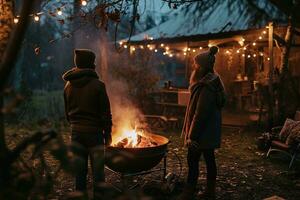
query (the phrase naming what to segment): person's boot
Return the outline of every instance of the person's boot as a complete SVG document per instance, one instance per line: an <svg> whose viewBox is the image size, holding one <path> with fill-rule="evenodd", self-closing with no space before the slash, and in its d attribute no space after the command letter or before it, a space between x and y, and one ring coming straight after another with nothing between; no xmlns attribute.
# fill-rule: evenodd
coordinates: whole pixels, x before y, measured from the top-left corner
<svg viewBox="0 0 300 200"><path fill-rule="evenodd" d="M207 184L206 188L204 192L199 192L197 196L199 197L197 198L203 199L207 199L212 200L216 199L216 180L207 180Z"/></svg>
<svg viewBox="0 0 300 200"><path fill-rule="evenodd" d="M178 200L193 200L194 198L195 193L196 189L196 188L197 187L193 186L187 184L184 188L182 192L177 199Z"/></svg>

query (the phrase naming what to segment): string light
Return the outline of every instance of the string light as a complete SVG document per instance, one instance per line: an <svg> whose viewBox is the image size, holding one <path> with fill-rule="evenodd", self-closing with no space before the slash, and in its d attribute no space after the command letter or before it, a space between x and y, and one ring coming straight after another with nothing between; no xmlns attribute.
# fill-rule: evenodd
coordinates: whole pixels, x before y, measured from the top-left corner
<svg viewBox="0 0 300 200"><path fill-rule="evenodd" d="M150 44L148 44L147 47L150 48Z"/></svg>
<svg viewBox="0 0 300 200"><path fill-rule="evenodd" d="M166 55L166 52L163 52L163 55Z"/></svg>
<svg viewBox="0 0 300 200"><path fill-rule="evenodd" d="M186 52L187 50L187 48L184 48L183 51Z"/></svg>
<svg viewBox="0 0 300 200"><path fill-rule="evenodd" d="M269 61L270 59L268 56L267 60Z"/></svg>
<svg viewBox="0 0 300 200"><path fill-rule="evenodd" d="M134 47L132 47L132 51L135 51L137 49Z"/></svg>
<svg viewBox="0 0 300 200"><path fill-rule="evenodd" d="M256 46L256 42L253 42L252 45L255 46Z"/></svg>
<svg viewBox="0 0 300 200"><path fill-rule="evenodd" d="M161 47L165 47L164 46L163 42L162 44L160 44Z"/></svg>
<svg viewBox="0 0 300 200"><path fill-rule="evenodd" d="M249 58L251 58L251 55L246 56Z"/></svg>
<svg viewBox="0 0 300 200"><path fill-rule="evenodd" d="M129 47L126 45L124 45L125 50L127 48Z"/></svg>
<svg viewBox="0 0 300 200"><path fill-rule="evenodd" d="M253 54L253 57L256 57L256 54Z"/></svg>
<svg viewBox="0 0 300 200"><path fill-rule="evenodd" d="M168 46L164 49L169 50L169 47Z"/></svg>
<svg viewBox="0 0 300 200"><path fill-rule="evenodd" d="M119 45L123 45L123 42L121 41L120 40Z"/></svg>
<svg viewBox="0 0 300 200"><path fill-rule="evenodd" d="M19 21L19 20L16 16L13 21L16 25Z"/></svg>
<svg viewBox="0 0 300 200"><path fill-rule="evenodd" d="M81 3L82 6L86 6L87 5L87 1L86 0L82 0Z"/></svg>
<svg viewBox="0 0 300 200"><path fill-rule="evenodd" d="M262 38L262 36L259 36L259 40L263 39Z"/></svg>
<svg viewBox="0 0 300 200"><path fill-rule="evenodd" d="M231 52L228 50L226 50L226 54L229 54Z"/></svg>
<svg viewBox="0 0 300 200"><path fill-rule="evenodd" d="M242 49L246 50L247 49L246 46Z"/></svg>
<svg viewBox="0 0 300 200"><path fill-rule="evenodd" d="M155 38L151 37L148 39L152 40Z"/></svg>
<svg viewBox="0 0 300 200"><path fill-rule="evenodd" d="M190 51L192 49L189 48L186 50Z"/></svg>
<svg viewBox="0 0 300 200"><path fill-rule="evenodd" d="M242 54L242 57L245 57L245 54Z"/></svg>
<svg viewBox="0 0 300 200"><path fill-rule="evenodd" d="M155 48L154 52L158 52L157 48L156 50Z"/></svg>
<svg viewBox="0 0 300 200"><path fill-rule="evenodd" d="M34 15L34 21L38 22L40 19L38 15Z"/></svg>
<svg viewBox="0 0 300 200"><path fill-rule="evenodd" d="M169 57L173 57L173 54L170 54Z"/></svg>
<svg viewBox="0 0 300 200"><path fill-rule="evenodd" d="M260 54L260 56L263 56L264 55L261 51Z"/></svg>
<svg viewBox="0 0 300 200"><path fill-rule="evenodd" d="M187 53L186 52L183 53L186 57Z"/></svg>
<svg viewBox="0 0 300 200"><path fill-rule="evenodd" d="M153 49L154 48L150 46L149 49L150 50L152 51Z"/></svg>
<svg viewBox="0 0 300 200"><path fill-rule="evenodd" d="M238 53L240 53L240 50L235 51Z"/></svg>
<svg viewBox="0 0 300 200"><path fill-rule="evenodd" d="M191 51L196 52L196 50L194 49Z"/></svg>
<svg viewBox="0 0 300 200"><path fill-rule="evenodd" d="M141 47L139 48L144 49L144 46L142 45L139 46Z"/></svg>
<svg viewBox="0 0 300 200"><path fill-rule="evenodd" d="M265 31L263 31L263 34L267 34L267 32Z"/></svg>
<svg viewBox="0 0 300 200"><path fill-rule="evenodd" d="M198 48L201 50L204 48L200 47Z"/></svg>

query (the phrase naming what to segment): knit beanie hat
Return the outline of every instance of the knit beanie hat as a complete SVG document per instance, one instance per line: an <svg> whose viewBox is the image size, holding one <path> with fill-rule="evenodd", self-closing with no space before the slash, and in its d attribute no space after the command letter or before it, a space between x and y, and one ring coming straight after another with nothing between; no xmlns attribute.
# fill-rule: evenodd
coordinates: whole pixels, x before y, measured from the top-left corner
<svg viewBox="0 0 300 200"><path fill-rule="evenodd" d="M95 68L95 60L96 56L95 55L91 50L85 49L75 49L74 52L74 62L76 66L76 67L81 68Z"/></svg>
<svg viewBox="0 0 300 200"><path fill-rule="evenodd" d="M218 47L216 46L212 46L208 51L198 54L194 59L196 63L202 67L207 69L208 71L212 71L214 66L215 60L215 55L218 51Z"/></svg>

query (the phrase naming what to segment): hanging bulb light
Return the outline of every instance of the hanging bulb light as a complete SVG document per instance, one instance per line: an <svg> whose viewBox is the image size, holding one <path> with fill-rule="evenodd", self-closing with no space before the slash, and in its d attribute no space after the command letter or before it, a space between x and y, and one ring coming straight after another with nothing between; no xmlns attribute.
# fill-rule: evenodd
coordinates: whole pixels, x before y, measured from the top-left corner
<svg viewBox="0 0 300 200"><path fill-rule="evenodd" d="M240 50L235 51L238 53L240 53Z"/></svg>
<svg viewBox="0 0 300 200"><path fill-rule="evenodd" d="M269 62L270 58L270 57L268 57L267 59Z"/></svg>
<svg viewBox="0 0 300 200"><path fill-rule="evenodd" d="M187 53L186 52L183 53L186 57Z"/></svg>
<svg viewBox="0 0 300 200"><path fill-rule="evenodd" d="M62 15L62 11L61 8L58 8L57 11L57 15L61 16Z"/></svg>
<svg viewBox="0 0 300 200"><path fill-rule="evenodd" d="M256 46L256 42L253 42L252 45L255 46Z"/></svg>
<svg viewBox="0 0 300 200"><path fill-rule="evenodd" d="M267 34L267 32L265 31L263 31L263 34Z"/></svg>
<svg viewBox="0 0 300 200"><path fill-rule="evenodd" d="M196 50L195 49L192 50L195 54Z"/></svg>
<svg viewBox="0 0 300 200"><path fill-rule="evenodd" d="M164 47L164 44L162 43L159 45L162 47Z"/></svg>
<svg viewBox="0 0 300 200"><path fill-rule="evenodd" d="M259 56L263 56L264 55L263 52L258 53L261 55Z"/></svg>
<svg viewBox="0 0 300 200"><path fill-rule="evenodd" d="M249 58L251 58L251 55L246 56Z"/></svg>
<svg viewBox="0 0 300 200"><path fill-rule="evenodd" d="M87 5L87 1L86 0L82 0L81 3L82 6L86 6Z"/></svg>
<svg viewBox="0 0 300 200"><path fill-rule="evenodd" d="M190 51L192 49L189 48L186 50Z"/></svg>
<svg viewBox="0 0 300 200"><path fill-rule="evenodd" d="M256 54L253 54L253 57L256 57Z"/></svg>
<svg viewBox="0 0 300 200"><path fill-rule="evenodd" d="M129 47L126 45L124 45L125 50L127 48Z"/></svg>
<svg viewBox="0 0 300 200"><path fill-rule="evenodd" d="M245 54L242 54L242 57L245 57Z"/></svg>
<svg viewBox="0 0 300 200"><path fill-rule="evenodd" d="M40 18L38 15L34 15L34 21L37 22L41 19Z"/></svg>
<svg viewBox="0 0 300 200"><path fill-rule="evenodd" d="M19 22L19 18L17 17L16 16L13 20L14 24L17 24Z"/></svg>
<svg viewBox="0 0 300 200"><path fill-rule="evenodd" d="M262 36L259 36L259 40L262 40Z"/></svg>
<svg viewBox="0 0 300 200"><path fill-rule="evenodd" d="M158 52L157 48L156 50L155 48L154 52Z"/></svg>
<svg viewBox="0 0 300 200"><path fill-rule="evenodd" d="M204 48L200 47L198 48L201 50Z"/></svg>
<svg viewBox="0 0 300 200"><path fill-rule="evenodd" d="M242 49L247 50L246 46Z"/></svg>
<svg viewBox="0 0 300 200"><path fill-rule="evenodd" d="M168 46L164 49L169 50L170 48Z"/></svg>
<svg viewBox="0 0 300 200"><path fill-rule="evenodd" d="M226 54L229 54L231 52L228 50L226 50Z"/></svg>
<svg viewBox="0 0 300 200"><path fill-rule="evenodd" d="M140 45L140 49L144 49L144 46L142 45Z"/></svg>

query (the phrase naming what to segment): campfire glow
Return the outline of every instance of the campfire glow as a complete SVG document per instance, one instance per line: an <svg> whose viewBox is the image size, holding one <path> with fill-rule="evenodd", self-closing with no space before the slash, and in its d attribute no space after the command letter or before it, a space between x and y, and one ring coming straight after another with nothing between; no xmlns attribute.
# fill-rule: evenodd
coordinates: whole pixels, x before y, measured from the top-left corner
<svg viewBox="0 0 300 200"><path fill-rule="evenodd" d="M157 146L158 144L152 138L147 136L148 135L144 133L144 130L139 130L136 128L134 129L124 129L121 133L121 135L113 140L112 146L118 147L129 148L139 148Z"/></svg>

